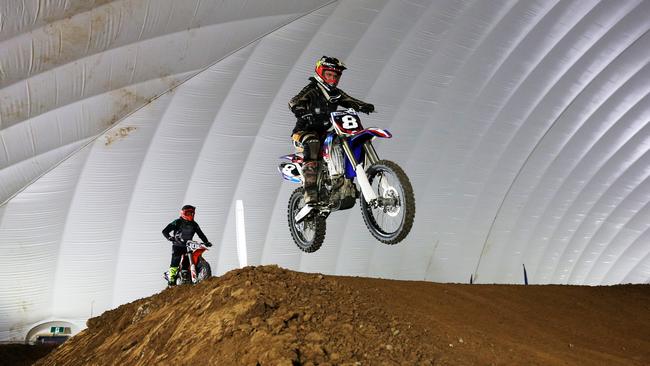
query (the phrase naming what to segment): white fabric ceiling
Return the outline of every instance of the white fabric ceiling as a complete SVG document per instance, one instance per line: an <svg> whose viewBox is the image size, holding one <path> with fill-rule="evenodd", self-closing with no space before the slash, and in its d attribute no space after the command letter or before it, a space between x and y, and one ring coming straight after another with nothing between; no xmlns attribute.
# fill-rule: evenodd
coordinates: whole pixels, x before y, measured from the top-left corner
<svg viewBox="0 0 650 366"><path fill-rule="evenodd" d="M197 220L215 246L206 256L217 275L238 267L235 224L235 201L244 201L248 264L272 264L303 271L449 282L523 283L523 264L532 283L587 284L646 283L650 280L650 96L650 1L624 1L278 0L270 1L164 0L11 0L0 3L0 244L3 250L0 266L0 340L22 338L32 326L54 319L79 320L161 290L170 250L160 232L185 202L198 206ZM286 203L293 186L282 181L276 171L277 157L290 152L289 134L294 122L286 103L306 82L316 59L324 54L340 57L349 65L340 86L353 95L374 103L378 112L365 119L366 124L389 128L395 139L376 143L381 156L399 162L411 178L416 194L416 223L405 241L395 246L380 245L367 233L357 208L331 215L324 247L314 254L302 254L292 243L286 224Z"/></svg>

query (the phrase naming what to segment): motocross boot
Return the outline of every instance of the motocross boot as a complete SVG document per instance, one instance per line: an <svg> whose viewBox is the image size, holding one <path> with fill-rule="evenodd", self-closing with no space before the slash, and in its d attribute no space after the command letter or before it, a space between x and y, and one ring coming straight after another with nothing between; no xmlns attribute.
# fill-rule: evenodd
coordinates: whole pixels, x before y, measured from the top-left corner
<svg viewBox="0 0 650 366"><path fill-rule="evenodd" d="M314 204L318 202L317 178L318 166L318 161L309 161L304 163L303 167L304 183L304 196L305 204Z"/></svg>
<svg viewBox="0 0 650 366"><path fill-rule="evenodd" d="M178 267L170 267L169 271L168 282L168 286L175 286L176 284L176 280L178 272Z"/></svg>

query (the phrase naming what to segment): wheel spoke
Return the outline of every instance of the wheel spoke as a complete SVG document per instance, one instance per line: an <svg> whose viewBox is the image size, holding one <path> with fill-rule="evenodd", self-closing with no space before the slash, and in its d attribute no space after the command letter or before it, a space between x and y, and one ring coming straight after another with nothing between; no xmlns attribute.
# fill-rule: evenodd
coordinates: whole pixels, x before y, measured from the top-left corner
<svg viewBox="0 0 650 366"><path fill-rule="evenodd" d="M387 171L381 171L376 177L377 187L376 191L379 192L380 204L376 209L373 209L373 214L376 218L376 222L380 224L381 230L387 233L392 233L399 229L399 226L401 222L401 217L400 213L401 209L399 205L399 194L395 188L396 186L401 188L399 181L393 182L394 176Z"/></svg>

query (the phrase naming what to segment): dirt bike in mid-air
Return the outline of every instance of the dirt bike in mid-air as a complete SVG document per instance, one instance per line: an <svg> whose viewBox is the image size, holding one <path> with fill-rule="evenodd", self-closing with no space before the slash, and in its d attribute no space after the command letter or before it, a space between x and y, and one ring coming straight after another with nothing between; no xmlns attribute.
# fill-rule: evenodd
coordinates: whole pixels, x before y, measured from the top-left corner
<svg viewBox="0 0 650 366"><path fill-rule="evenodd" d="M392 136L387 130L376 128L363 129L358 113L353 109L331 112L330 119L331 125L327 133L319 155L324 163L320 163L317 178L318 204L305 205L303 187L295 189L290 197L288 207L288 223L293 240L300 249L306 252L313 252L319 249L324 241L326 230L326 219L333 211L351 209L359 197L363 219L371 234L379 241L386 244L396 244L403 240L410 231L413 224L415 212L415 202L413 190L409 179L400 166L390 160L380 160L372 144L373 138L391 138ZM281 159L289 161L282 162L278 168L284 179L297 183L305 182L302 170L304 159L299 149L299 153L282 156Z"/></svg>
<svg viewBox="0 0 650 366"><path fill-rule="evenodd" d="M176 279L176 285L189 284L196 284L210 277L211 277L211 268L209 263L204 259L202 255L209 248L203 244L196 241L189 240L185 242L187 253L182 255L179 267L179 273ZM163 276L166 282L169 280L169 272L165 271Z"/></svg>

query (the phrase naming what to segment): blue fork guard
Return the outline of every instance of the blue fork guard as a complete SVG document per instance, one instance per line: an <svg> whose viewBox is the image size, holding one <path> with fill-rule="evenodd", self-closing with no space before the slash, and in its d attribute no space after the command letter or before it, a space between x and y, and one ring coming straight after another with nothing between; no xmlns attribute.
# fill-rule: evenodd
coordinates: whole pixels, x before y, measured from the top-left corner
<svg viewBox="0 0 650 366"><path fill-rule="evenodd" d="M357 162L361 162L365 157L365 152L363 149L363 144L368 141L375 137L386 138L390 138L392 135L387 136L383 136L374 132L370 130L365 130L353 136L348 140L350 147ZM345 163L345 177L351 179L356 177L356 173L352 164L346 156Z"/></svg>

